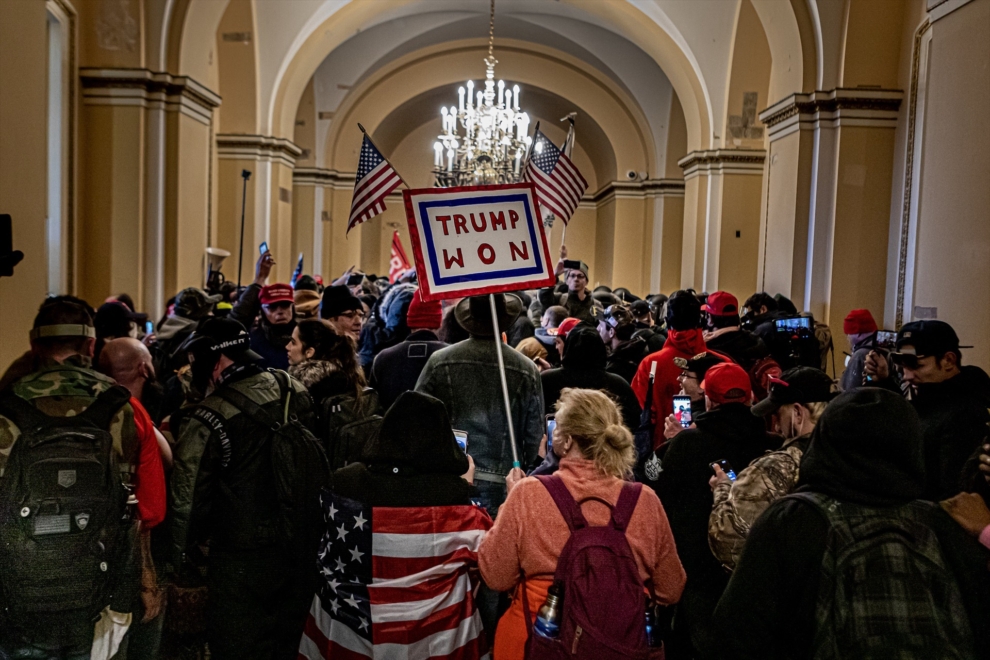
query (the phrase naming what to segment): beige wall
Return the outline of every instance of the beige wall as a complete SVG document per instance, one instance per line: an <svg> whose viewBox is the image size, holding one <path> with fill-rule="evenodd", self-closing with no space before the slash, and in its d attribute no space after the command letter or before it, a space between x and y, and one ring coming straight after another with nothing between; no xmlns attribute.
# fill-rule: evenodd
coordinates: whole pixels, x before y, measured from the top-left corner
<svg viewBox="0 0 990 660"><path fill-rule="evenodd" d="M749 174L724 175L722 185L722 206L717 281L718 290L728 291L736 295L739 300L744 300L756 290L757 280L757 258L759 250L760 204L762 190L762 176Z"/></svg>
<svg viewBox="0 0 990 660"><path fill-rule="evenodd" d="M46 241L44 232L39 229L45 226L47 185L46 172L46 90L47 34L45 6L43 2L15 2L0 2L0 211L12 215L14 248L24 252L24 260L16 267L12 278L0 277L0 370L28 348L28 332L38 307L46 294L47 276Z"/></svg>
<svg viewBox="0 0 990 660"><path fill-rule="evenodd" d="M209 127L180 113L170 113L168 117L169 133L166 155L167 166L165 216L165 291L169 296L186 287L205 285L205 249L207 245L207 228L206 217L209 210Z"/></svg>
<svg viewBox="0 0 990 660"><path fill-rule="evenodd" d="M987 65L990 60L990 40L987 35L990 18L990 0L975 0L933 24L926 118L921 159L922 179L917 237L917 258L914 265L915 305L936 307L938 318L954 325L962 344L975 346L963 351L964 361L990 370L990 157L986 110L990 105L990 88Z"/></svg>
<svg viewBox="0 0 990 660"><path fill-rule="evenodd" d="M258 35L254 19L253 0L230 0L216 33L216 56L220 72L219 81L219 92L225 102L220 123L220 131L224 133L258 134L257 51L257 41ZM250 34L250 39L246 41L229 41L224 39L223 34Z"/></svg>

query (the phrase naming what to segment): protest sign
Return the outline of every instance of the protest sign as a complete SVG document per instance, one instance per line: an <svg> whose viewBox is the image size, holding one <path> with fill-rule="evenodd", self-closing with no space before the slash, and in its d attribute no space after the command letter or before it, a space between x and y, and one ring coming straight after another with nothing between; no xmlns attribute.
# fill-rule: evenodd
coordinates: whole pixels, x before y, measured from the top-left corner
<svg viewBox="0 0 990 660"><path fill-rule="evenodd" d="M420 287L424 301L552 286L556 281L538 205L534 201L533 185L528 183L498 186L481 186L404 190L403 194Z"/></svg>

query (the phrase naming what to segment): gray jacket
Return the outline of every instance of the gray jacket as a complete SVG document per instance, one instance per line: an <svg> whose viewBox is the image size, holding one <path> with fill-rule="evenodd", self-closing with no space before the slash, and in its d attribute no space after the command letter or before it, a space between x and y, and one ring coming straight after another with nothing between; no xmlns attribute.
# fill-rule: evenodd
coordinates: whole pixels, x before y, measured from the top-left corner
<svg viewBox="0 0 990 660"><path fill-rule="evenodd" d="M494 340L471 338L436 352L429 359L416 384L416 390L433 396L444 402L453 427L467 432L468 450L476 465L476 478L485 481L497 481L512 469L512 458ZM534 363L510 347L500 344L503 352L515 434L521 463L526 466L535 459L543 432L543 396L540 375Z"/></svg>

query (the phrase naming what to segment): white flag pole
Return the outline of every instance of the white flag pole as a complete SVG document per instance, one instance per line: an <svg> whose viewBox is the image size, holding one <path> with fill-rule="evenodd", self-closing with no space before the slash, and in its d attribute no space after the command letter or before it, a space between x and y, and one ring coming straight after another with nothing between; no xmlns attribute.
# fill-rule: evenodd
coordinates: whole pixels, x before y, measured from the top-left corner
<svg viewBox="0 0 990 660"><path fill-rule="evenodd" d="M510 400L502 351L502 345L501 330L499 328L494 294L489 294L495 345L497 356L503 396L513 460L513 468L521 468L516 444L512 417Z"/></svg>
<svg viewBox="0 0 990 660"><path fill-rule="evenodd" d="M576 112L571 112L560 121L569 121L569 128L562 149L564 155L570 158L572 151L575 138L575 122ZM568 223L562 219L563 223L561 242L561 248L565 245L566 230Z"/></svg>

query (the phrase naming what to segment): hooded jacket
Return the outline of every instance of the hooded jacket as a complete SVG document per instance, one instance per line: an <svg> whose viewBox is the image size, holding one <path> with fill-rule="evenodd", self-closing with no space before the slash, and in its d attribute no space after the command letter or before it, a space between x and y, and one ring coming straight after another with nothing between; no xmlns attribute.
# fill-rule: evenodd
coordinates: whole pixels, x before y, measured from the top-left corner
<svg viewBox="0 0 990 660"><path fill-rule="evenodd" d="M603 390L610 395L620 407L624 425L632 431L638 425L641 409L631 388L622 378L606 371L606 352L605 345L596 331L589 328L576 328L569 333L565 341L565 348L561 368L549 370L541 374L544 398L544 409L546 414L552 414L564 388L574 388Z"/></svg>
<svg viewBox="0 0 990 660"><path fill-rule="evenodd" d="M864 377L865 361L869 353L873 348L876 341L876 333L872 333L851 347L852 353L840 380L840 390L847 391L864 385Z"/></svg>
<svg viewBox="0 0 990 660"><path fill-rule="evenodd" d="M722 632L721 640L726 658L809 658L814 635L820 574L829 528L825 518L806 501L787 496L772 504L753 526L737 567L715 612L715 626ZM861 388L836 397L819 421L802 462L797 491L822 493L840 501L878 508L903 506L922 496L925 480L919 418L899 394L875 388ZM933 509L931 525L939 539L947 563L958 580L977 644L985 652L990 642L990 627L985 613L990 610L990 572L986 571L989 554L940 509Z"/></svg>
<svg viewBox="0 0 990 660"><path fill-rule="evenodd" d="M924 495L925 499L939 500L953 496L962 490L962 473L966 461L988 435L987 424L990 420L990 377L977 366L964 366L958 375L940 383L920 384L912 401L920 419L923 442L923 453L927 477Z"/></svg>
<svg viewBox="0 0 990 660"><path fill-rule="evenodd" d="M606 365L606 371L619 376L629 384L634 378L639 365L648 354L649 350L646 340L640 337L634 337L618 344L608 357Z"/></svg>
<svg viewBox="0 0 990 660"><path fill-rule="evenodd" d="M431 396L415 392L407 392L400 395L384 417L379 433L364 450L361 461L337 470L334 474L334 493L357 500L371 506L400 507L420 507L470 504L475 489L460 476L468 472L468 460L454 439L449 418L442 402Z"/></svg>
<svg viewBox="0 0 990 660"><path fill-rule="evenodd" d="M397 283L389 288L383 295L372 311L371 316L362 330L359 343L358 358L363 369L370 370L376 355L384 349L397 344L407 337L410 331L406 323L407 312L417 287L409 283Z"/></svg>
<svg viewBox="0 0 990 660"><path fill-rule="evenodd" d="M375 357L370 373L370 385L378 391L382 406L387 410L402 392L414 389L418 378L430 356L449 345L440 341L435 333L430 330L422 329L413 332L401 343L385 349Z"/></svg>
<svg viewBox="0 0 990 660"><path fill-rule="evenodd" d="M656 361L657 367L653 395L651 417L654 421L663 419L673 412L673 397L681 390L677 378L682 371L674 362L675 357L688 359L706 350L706 346L700 329L682 330L671 329L663 348L659 352L651 354L642 360L631 384L633 390L641 406L646 407L645 400L651 366ZM654 446L656 448L665 443L663 423L657 423L655 427Z"/></svg>
<svg viewBox="0 0 990 660"><path fill-rule="evenodd" d="M755 362L769 355L769 351L763 341L753 333L735 326L727 328L722 328L710 333L705 333L705 343L708 348L719 352L729 357L748 372Z"/></svg>
<svg viewBox="0 0 990 660"><path fill-rule="evenodd" d="M324 360L306 360L296 365L288 367L288 373L304 385L309 392L315 408L318 412L323 409L323 401L329 398L343 394L354 393L345 375L336 363Z"/></svg>

